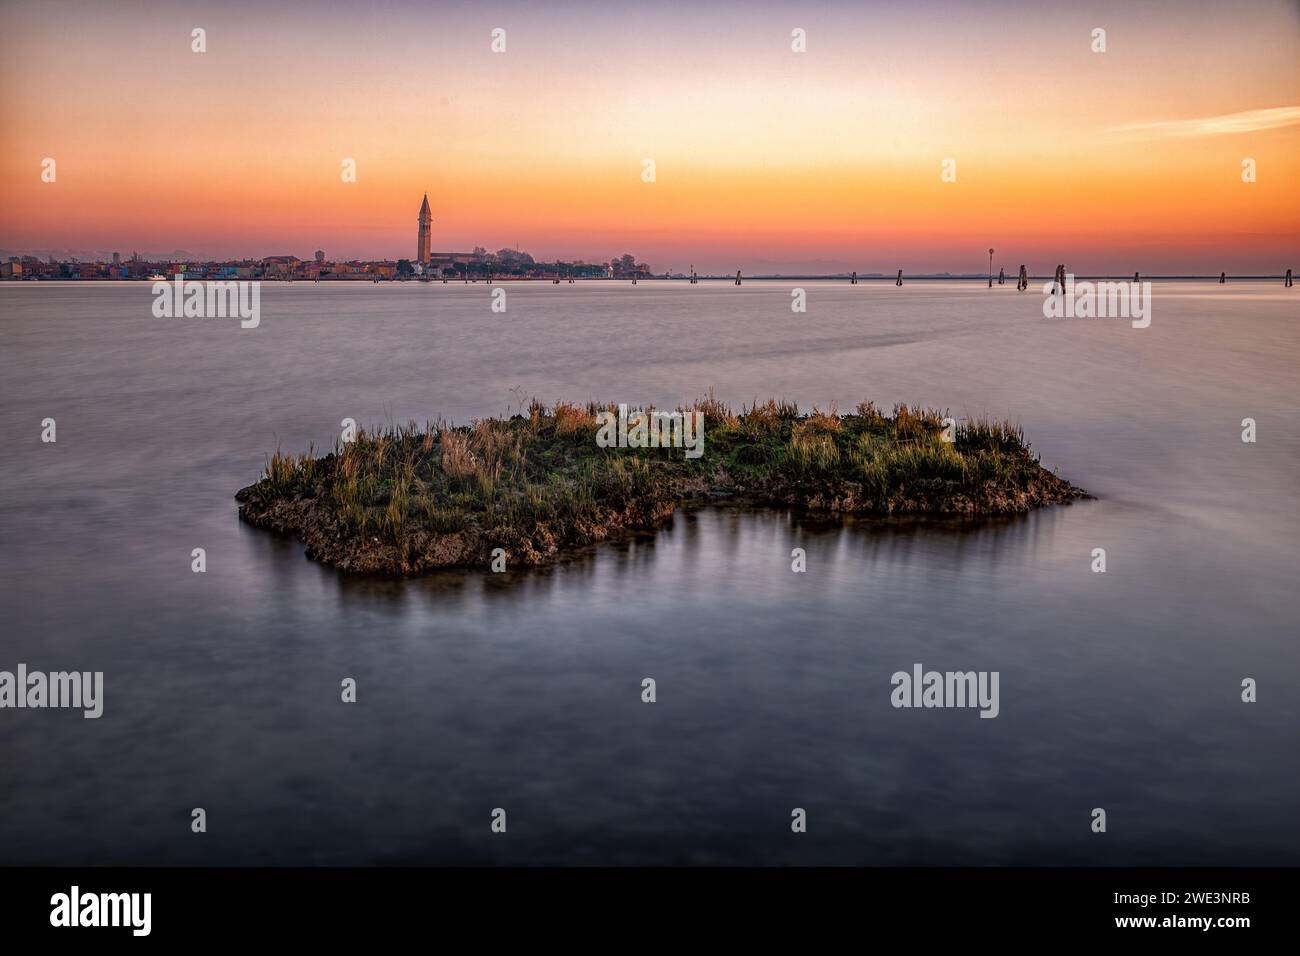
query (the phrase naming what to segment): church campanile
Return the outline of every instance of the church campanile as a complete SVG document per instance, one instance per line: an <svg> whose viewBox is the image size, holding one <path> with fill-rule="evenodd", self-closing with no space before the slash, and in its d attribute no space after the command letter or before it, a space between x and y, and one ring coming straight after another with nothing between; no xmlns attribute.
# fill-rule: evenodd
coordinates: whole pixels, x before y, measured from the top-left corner
<svg viewBox="0 0 1300 956"><path fill-rule="evenodd" d="M417 259L420 264L427 265L430 259L431 225L432 219L426 192L419 214L418 246Z"/></svg>

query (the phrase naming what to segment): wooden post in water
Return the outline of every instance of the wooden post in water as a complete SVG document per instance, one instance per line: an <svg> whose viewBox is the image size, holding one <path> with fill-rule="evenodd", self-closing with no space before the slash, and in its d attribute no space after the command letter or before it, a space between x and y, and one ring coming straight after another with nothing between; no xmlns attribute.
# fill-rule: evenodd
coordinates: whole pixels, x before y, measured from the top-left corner
<svg viewBox="0 0 1300 956"><path fill-rule="evenodd" d="M896 286L902 287L903 281L903 270L900 268L898 271L896 282Z"/></svg>
<svg viewBox="0 0 1300 956"><path fill-rule="evenodd" d="M1058 279L1062 295L1065 295L1066 285L1066 268L1063 263L1058 265Z"/></svg>
<svg viewBox="0 0 1300 956"><path fill-rule="evenodd" d="M1226 284L1226 272L1221 272L1219 283L1222 284Z"/></svg>
<svg viewBox="0 0 1300 956"><path fill-rule="evenodd" d="M857 272L853 271L851 279L851 285L856 285L858 280L857 279Z"/></svg>
<svg viewBox="0 0 1300 956"><path fill-rule="evenodd" d="M1292 268L1288 268L1286 271L1284 283L1284 287L1289 288L1293 286Z"/></svg>
<svg viewBox="0 0 1300 956"><path fill-rule="evenodd" d="M738 269L736 276L735 283L736 286L740 286L742 284L741 275L741 270Z"/></svg>
<svg viewBox="0 0 1300 956"><path fill-rule="evenodd" d="M1019 273L1017 283L1017 287L1018 291L1023 291L1027 289L1028 284L1027 270L1025 264L1020 264Z"/></svg>

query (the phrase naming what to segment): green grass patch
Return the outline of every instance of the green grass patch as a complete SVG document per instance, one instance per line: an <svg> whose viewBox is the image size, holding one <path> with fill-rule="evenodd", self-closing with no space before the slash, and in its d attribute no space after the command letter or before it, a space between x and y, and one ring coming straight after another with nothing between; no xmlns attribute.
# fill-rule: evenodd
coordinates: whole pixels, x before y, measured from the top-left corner
<svg viewBox="0 0 1300 956"><path fill-rule="evenodd" d="M353 571L405 575L453 565L487 565L495 548L505 550L509 567L555 559L565 547L596 542L627 531L651 529L691 498L737 496L785 507L855 514L1006 514L1083 497L1084 493L1042 467L1016 424L983 418L964 421L945 431L945 413L899 405L888 415L867 402L845 415L833 407L802 414L795 404L771 400L734 411L711 396L677 411L703 414L703 455L689 459L682 448L602 448L596 443L600 413L614 406L533 403L525 414L456 427L442 422L359 431L355 440L325 455L272 453L261 480L237 492L241 518L260 527L303 537L310 557Z"/></svg>

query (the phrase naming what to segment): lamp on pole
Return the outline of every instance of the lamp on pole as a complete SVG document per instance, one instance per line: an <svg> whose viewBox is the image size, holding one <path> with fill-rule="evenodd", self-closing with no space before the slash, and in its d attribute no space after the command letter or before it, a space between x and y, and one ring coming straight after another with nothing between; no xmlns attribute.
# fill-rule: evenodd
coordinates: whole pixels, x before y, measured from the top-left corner
<svg viewBox="0 0 1300 956"><path fill-rule="evenodd" d="M991 246L988 250L989 254L988 288L992 288L992 259L995 250Z"/></svg>

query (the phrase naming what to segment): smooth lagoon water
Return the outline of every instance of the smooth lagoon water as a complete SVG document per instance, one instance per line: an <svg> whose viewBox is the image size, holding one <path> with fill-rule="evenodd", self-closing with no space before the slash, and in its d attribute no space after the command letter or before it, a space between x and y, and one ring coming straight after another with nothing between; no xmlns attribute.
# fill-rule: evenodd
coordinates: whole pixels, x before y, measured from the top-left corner
<svg viewBox="0 0 1300 956"><path fill-rule="evenodd" d="M1044 320L1040 293L962 283L751 282L732 284L264 284L258 329L227 319L154 319L149 283L11 283L0 285L0 669L103 670L103 718L62 710L0 710L0 864L152 864L563 863L592 864L1300 864L1300 581L1300 389L1300 292L1274 283L1157 282L1150 328L1115 319ZM301 546L240 524L233 493L258 477L268 451L331 447L345 416L364 423L499 415L528 397L667 405L713 391L732 404L774 396L809 405L910 402L1018 419L1044 461L1097 499L985 524L814 521L787 512L721 507L679 513L660 533L590 550L547 570L453 573L400 582L349 578L304 559ZM929 669L999 671L1000 715L890 707L890 674L919 662ZM791 313L790 286L808 289L808 313ZM192 807L207 809L208 833L190 833ZM340 680L357 679L358 703L340 702ZM807 574L790 572L793 547L807 549ZM808 833L791 833L793 807L807 809ZM491 289L506 288L508 312L490 311ZM490 832L495 807L508 810L507 834ZM641 703L642 678L657 680L657 703ZM194 547L207 549L207 573L190 572ZM1258 703L1241 702L1244 677L1258 681ZM1107 810L1107 833L1090 832L1094 807ZM57 419L57 443L39 440L44 418ZM1240 440L1245 417L1257 420L1258 442ZM1090 571L1096 547L1107 549L1107 573Z"/></svg>

